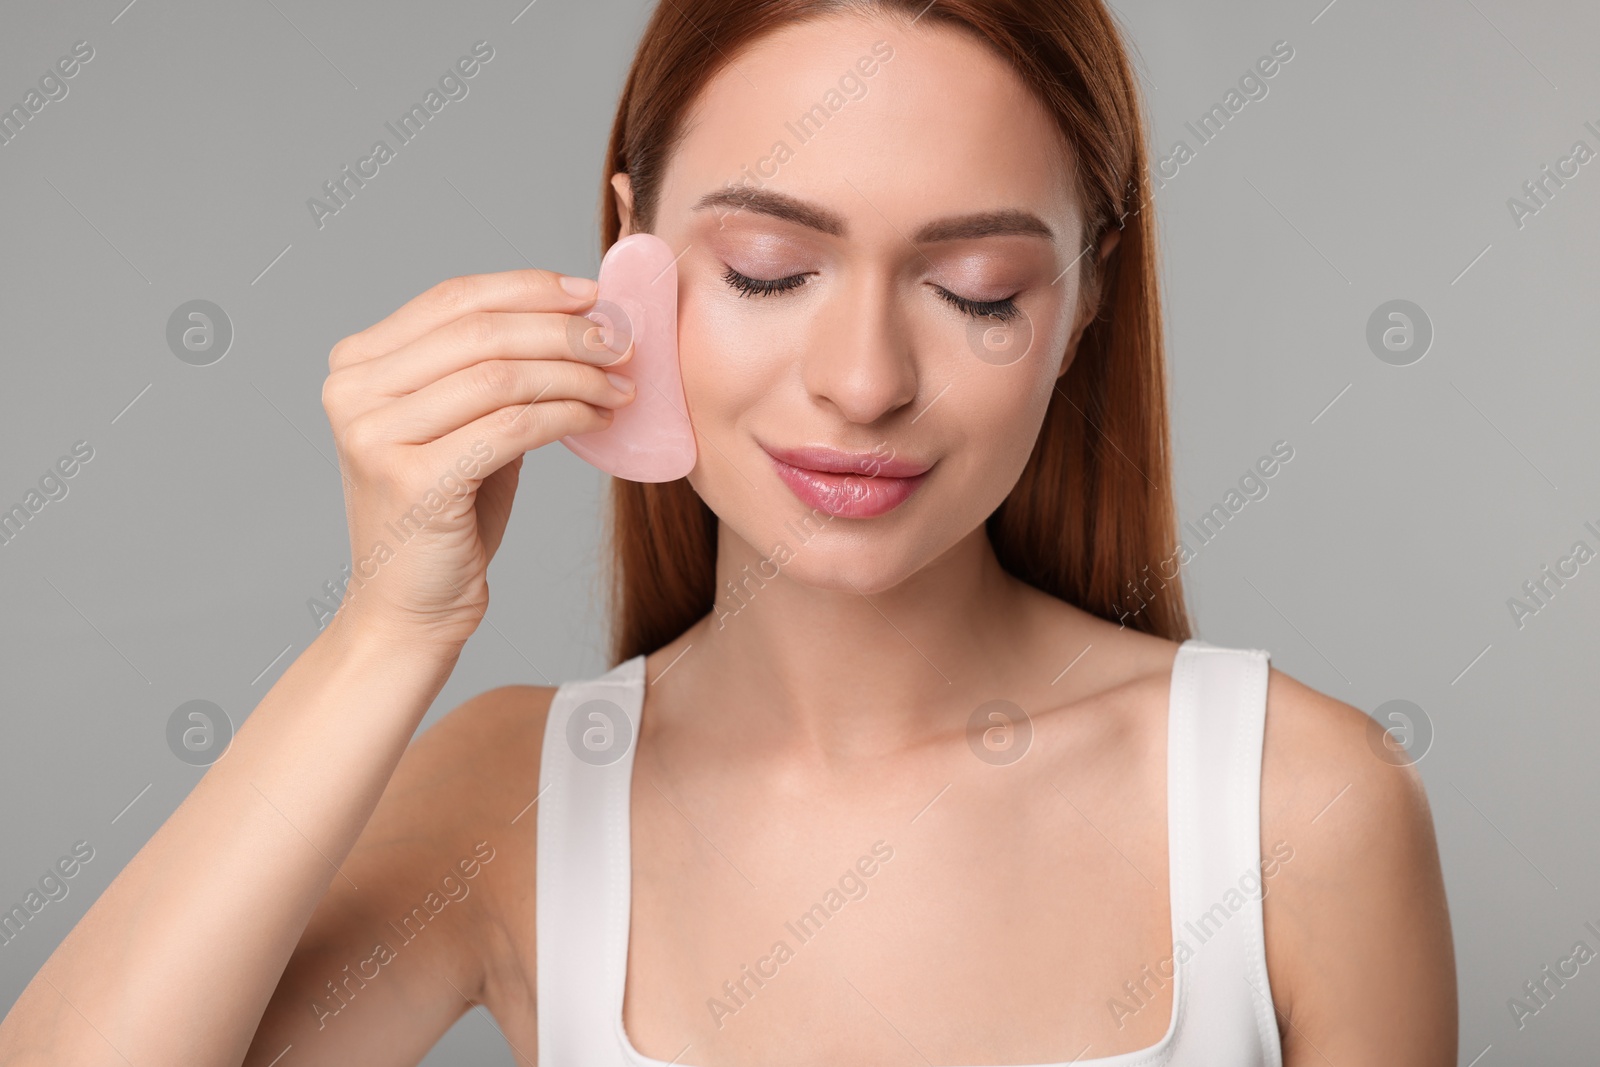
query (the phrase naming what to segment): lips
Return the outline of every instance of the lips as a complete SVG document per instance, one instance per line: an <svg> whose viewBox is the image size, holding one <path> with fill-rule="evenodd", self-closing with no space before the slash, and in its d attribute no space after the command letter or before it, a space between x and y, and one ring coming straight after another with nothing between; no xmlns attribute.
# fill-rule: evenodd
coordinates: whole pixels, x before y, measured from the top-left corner
<svg viewBox="0 0 1600 1067"><path fill-rule="evenodd" d="M792 449L764 446L765 450L775 458L793 467L822 473L857 474L863 477L911 478L926 472L933 464L916 462L892 455L886 457L874 452L848 452L821 446L809 446Z"/></svg>
<svg viewBox="0 0 1600 1067"><path fill-rule="evenodd" d="M802 502L835 517L868 518L888 513L908 499L924 480L932 464L872 453L847 452L820 446L785 449L764 447L770 456L777 474Z"/></svg>

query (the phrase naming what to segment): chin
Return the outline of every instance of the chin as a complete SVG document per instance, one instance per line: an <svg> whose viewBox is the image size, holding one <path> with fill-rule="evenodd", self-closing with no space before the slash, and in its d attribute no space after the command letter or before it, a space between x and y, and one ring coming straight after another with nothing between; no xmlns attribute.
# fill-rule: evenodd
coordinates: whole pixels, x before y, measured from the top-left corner
<svg viewBox="0 0 1600 1067"><path fill-rule="evenodd" d="M924 561L907 559L905 545L865 533L857 536L841 537L835 536L794 549L788 562L782 566L782 574L795 583L817 589L871 596L893 588L915 573Z"/></svg>

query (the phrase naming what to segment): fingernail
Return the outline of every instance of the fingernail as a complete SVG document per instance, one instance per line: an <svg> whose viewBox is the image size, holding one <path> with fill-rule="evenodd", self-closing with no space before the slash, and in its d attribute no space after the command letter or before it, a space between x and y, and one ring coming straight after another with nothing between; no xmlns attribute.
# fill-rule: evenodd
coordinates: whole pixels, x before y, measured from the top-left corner
<svg viewBox="0 0 1600 1067"><path fill-rule="evenodd" d="M596 296L598 289L597 281L580 277L562 275L559 280L561 287L571 296L581 299L588 299Z"/></svg>
<svg viewBox="0 0 1600 1067"><path fill-rule="evenodd" d="M606 374L607 379L617 388L626 393L632 393L635 387L634 382L627 376L608 371Z"/></svg>

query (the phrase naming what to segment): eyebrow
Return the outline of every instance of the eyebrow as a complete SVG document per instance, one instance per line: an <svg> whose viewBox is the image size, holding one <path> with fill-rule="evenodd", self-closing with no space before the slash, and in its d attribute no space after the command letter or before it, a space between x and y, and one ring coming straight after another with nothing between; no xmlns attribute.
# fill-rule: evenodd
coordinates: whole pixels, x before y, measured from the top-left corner
<svg viewBox="0 0 1600 1067"><path fill-rule="evenodd" d="M746 186L735 186L705 194L693 205L695 211L726 207L751 211L783 220L833 236L846 236L847 227L843 217L819 205L779 192ZM1056 236L1050 226L1034 213L1019 209L1001 209L935 220L924 225L911 236L911 242L918 244L998 236L1035 236L1054 241Z"/></svg>

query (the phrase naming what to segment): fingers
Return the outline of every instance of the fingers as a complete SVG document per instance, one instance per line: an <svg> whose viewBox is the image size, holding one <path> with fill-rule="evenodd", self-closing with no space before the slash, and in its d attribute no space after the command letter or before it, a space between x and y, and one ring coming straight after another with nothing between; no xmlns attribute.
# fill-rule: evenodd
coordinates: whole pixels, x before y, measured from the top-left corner
<svg viewBox="0 0 1600 1067"><path fill-rule="evenodd" d="M417 446L416 450L427 457L427 469L444 469L469 453L480 454L487 450L490 456L473 476L480 481L521 455L566 436L594 432L608 428L613 420L612 412L577 399L568 398L513 405L493 411L426 445Z"/></svg>
<svg viewBox="0 0 1600 1067"><path fill-rule="evenodd" d="M594 322L581 317L547 313L474 312L438 328L394 352L343 367L330 373L323 386L323 404L336 430L397 398L418 391L455 373L487 361L506 360L551 364L569 362L578 367L589 365L616 367L631 360L632 346L621 355L601 345Z"/></svg>
<svg viewBox="0 0 1600 1067"><path fill-rule="evenodd" d="M598 336L599 327L588 319L562 314L478 311L452 321L387 355L378 357L355 369L366 381L369 389L395 397L409 393L475 363L490 359L577 359L598 365L621 363L631 358L632 347L620 354L605 347Z"/></svg>
<svg viewBox="0 0 1600 1067"><path fill-rule="evenodd" d="M577 278L579 295L566 291L563 275L536 269L463 276L440 283L373 326L341 341L331 353L322 399L341 452L356 468L382 470L453 463L468 451L492 449L494 460L474 476L479 480L524 453L566 436L593 432L610 426L614 409L632 401L632 391L609 382L603 367L625 364L631 357L632 330L615 328L603 314L606 330L579 314L593 307L595 283ZM620 335L630 346L624 353L612 352L601 340Z"/></svg>
<svg viewBox="0 0 1600 1067"><path fill-rule="evenodd" d="M407 302L385 319L338 342L329 354L330 371L390 353L454 320L478 311L513 311L576 314L594 303L594 283L586 279L567 279L583 287L581 295L572 295L561 284L564 275L539 268L459 276L447 279Z"/></svg>
<svg viewBox="0 0 1600 1067"><path fill-rule="evenodd" d="M618 374L614 383L606 370L568 360L490 359L476 362L353 420L350 424L352 431L362 422L377 422L378 428L360 427L361 436L391 444L427 444L499 409L539 402L573 400L604 409L615 409L633 401L632 380Z"/></svg>

